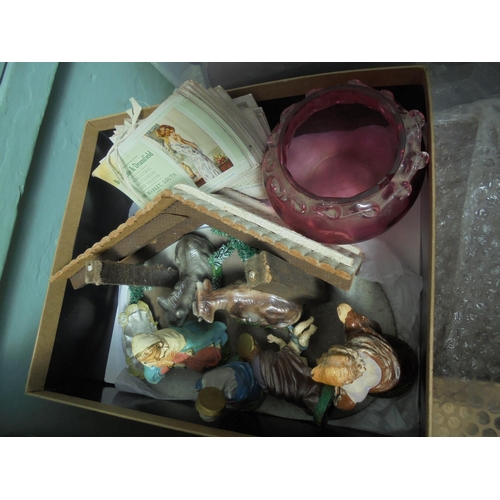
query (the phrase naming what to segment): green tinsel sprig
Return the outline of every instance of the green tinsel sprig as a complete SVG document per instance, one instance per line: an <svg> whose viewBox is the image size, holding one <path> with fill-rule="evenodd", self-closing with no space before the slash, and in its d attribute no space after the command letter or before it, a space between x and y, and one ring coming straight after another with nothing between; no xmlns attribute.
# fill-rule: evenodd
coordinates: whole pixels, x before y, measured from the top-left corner
<svg viewBox="0 0 500 500"><path fill-rule="evenodd" d="M227 242L220 247L217 251L213 253L209 259L212 269L212 285L214 289L219 288L222 281L222 264L235 250L240 258L243 262L260 252L257 248L251 246L238 239L231 236L224 232L214 228L211 228L212 232L217 235L226 237L228 238Z"/></svg>

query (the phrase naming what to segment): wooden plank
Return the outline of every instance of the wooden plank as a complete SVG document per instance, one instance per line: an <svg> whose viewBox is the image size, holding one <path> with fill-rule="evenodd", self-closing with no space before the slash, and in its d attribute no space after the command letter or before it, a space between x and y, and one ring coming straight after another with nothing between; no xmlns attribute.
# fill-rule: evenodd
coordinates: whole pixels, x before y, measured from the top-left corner
<svg viewBox="0 0 500 500"><path fill-rule="evenodd" d="M261 252L245 262L245 273L247 282L251 287L260 291L276 295L286 299L302 303L308 303L324 301L328 300L328 293L326 289L325 282L295 267L284 260L273 255L267 252Z"/></svg>
<svg viewBox="0 0 500 500"><path fill-rule="evenodd" d="M122 260L128 264L145 262L166 248L180 239L183 235L193 231L201 225L200 221L194 218L188 217L182 217L177 224L173 226L141 249Z"/></svg>
<svg viewBox="0 0 500 500"><path fill-rule="evenodd" d="M92 260L97 258L101 255L132 235L138 227L142 227L162 213L171 205L176 201L165 193L161 193L151 202L122 224L116 229L96 243L90 248L70 261L51 276L50 282L67 279L73 276L84 267L87 260ZM133 244L133 236L129 241L131 248L124 256L131 254L141 247ZM180 219L172 220L171 225L176 224ZM160 230L157 235L169 228L164 226L163 231ZM144 246L148 243L146 240L142 246ZM150 241L156 237L152 236Z"/></svg>
<svg viewBox="0 0 500 500"><path fill-rule="evenodd" d="M150 266L130 264L109 261L91 260L86 263L85 270L85 280L86 284L103 285L117 285L140 286L163 287L174 287L178 280L178 270L170 267L165 267L160 265Z"/></svg>
<svg viewBox="0 0 500 500"><path fill-rule="evenodd" d="M125 257L134 253L156 239L167 230L179 223L183 219L167 213L160 213L154 218L138 228L132 233L117 243L99 256L100 260L112 260L117 261Z"/></svg>
<svg viewBox="0 0 500 500"><path fill-rule="evenodd" d="M139 227L125 238L112 245L104 252L100 254L96 253L94 257L88 260L107 260L125 263L129 265L134 264L142 263L153 257L158 253L177 241L181 236L198 228L202 223L195 218L191 218L166 212L159 215L144 225ZM78 289L86 285L85 276L86 271L83 265L77 272L69 278L74 289Z"/></svg>
<svg viewBox="0 0 500 500"><path fill-rule="evenodd" d="M161 213L152 219L112 245L103 252L93 255L88 259L80 263L80 267L77 272L70 277L70 280L74 289L80 288L86 285L85 278L85 263L89 260L99 260L120 261L144 247L149 243L157 239L160 235L184 218L165 213Z"/></svg>

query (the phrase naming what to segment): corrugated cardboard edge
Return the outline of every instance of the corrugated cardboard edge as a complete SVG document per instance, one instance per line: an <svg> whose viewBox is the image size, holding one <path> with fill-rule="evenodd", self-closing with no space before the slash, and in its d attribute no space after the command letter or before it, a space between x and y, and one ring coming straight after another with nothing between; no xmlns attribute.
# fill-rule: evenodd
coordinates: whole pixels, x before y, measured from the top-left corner
<svg viewBox="0 0 500 500"><path fill-rule="evenodd" d="M201 437L252 437L246 434L238 433L226 430L202 425L147 413L137 410L129 409L76 397L49 391L42 390L37 392L31 392L30 395L55 402L63 403L86 410L90 410L116 417L117 416L141 423L152 425L181 432L187 433Z"/></svg>
<svg viewBox="0 0 500 500"><path fill-rule="evenodd" d="M425 361L425 379L421 386L425 388L424 408L425 422L424 435L433 436L433 422L432 418L433 410L434 378L434 366L435 292L436 288L435 277L436 253L436 189L435 185L436 173L435 154L434 147L435 141L434 134L430 80L427 68L422 68L425 80L424 85L426 100L428 131L429 138L428 151L430 158L427 167L428 177L427 201L421 205L425 207L422 215L423 223L430 225L427 232L422 232L422 250L421 255L428 260L422 263L422 268L427 271L424 275L424 288L422 296L422 324L426 324L427 336L427 342L423 354Z"/></svg>
<svg viewBox="0 0 500 500"><path fill-rule="evenodd" d="M52 267L52 273L59 269L71 259L85 198L99 133L102 129L96 126L95 121L87 121L84 130L66 206ZM27 395L44 388L50 362L65 291L66 283L62 281L57 283L49 283L33 353L26 388ZM104 125L116 120L107 116L97 121Z"/></svg>
<svg viewBox="0 0 500 500"><path fill-rule="evenodd" d="M339 84L346 84L349 80L358 79L368 86L375 87L420 84L426 84L422 79L423 74L427 72L424 66L399 66L390 68L377 68L362 70L353 70L298 77L236 88L228 91L229 95L234 98L251 93L257 102L280 98L302 95L313 89L327 88ZM283 84L286 84L286 91L283 92Z"/></svg>

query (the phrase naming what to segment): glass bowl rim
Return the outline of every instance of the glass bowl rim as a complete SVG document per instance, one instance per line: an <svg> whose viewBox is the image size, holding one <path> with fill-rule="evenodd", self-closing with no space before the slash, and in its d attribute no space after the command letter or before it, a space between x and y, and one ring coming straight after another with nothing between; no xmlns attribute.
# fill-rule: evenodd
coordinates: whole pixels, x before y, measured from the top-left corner
<svg viewBox="0 0 500 500"><path fill-rule="evenodd" d="M299 192L311 199L319 202L324 201L340 205L348 203L358 202L370 197L385 187L396 173L400 166L406 153L406 129L397 104L380 91L363 84L341 84L313 91L302 100L294 105L281 124L277 139L277 156L282 167L282 171L289 183ZM286 165L283 164L283 140L288 128L289 123L297 113L310 102L323 96L328 93L349 91L352 92L353 90L372 97L383 105L394 118L399 140L398 149L394 162L390 170L372 187L349 198L318 196L314 194L298 184L290 173ZM386 120L385 116L377 109L374 109ZM327 106L315 111L320 111L327 108ZM294 129L296 130L305 120ZM358 104L354 102L351 104Z"/></svg>

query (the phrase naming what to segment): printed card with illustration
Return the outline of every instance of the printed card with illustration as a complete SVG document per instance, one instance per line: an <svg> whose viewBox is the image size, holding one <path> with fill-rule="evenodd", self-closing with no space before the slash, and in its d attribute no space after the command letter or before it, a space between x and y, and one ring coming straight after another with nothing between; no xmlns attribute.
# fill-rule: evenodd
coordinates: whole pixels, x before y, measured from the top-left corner
<svg viewBox="0 0 500 500"><path fill-rule="evenodd" d="M180 183L196 187L205 192L212 193L228 186L257 198L265 196L260 173L260 167L265 145L255 142L256 133L247 129L248 120L234 115L236 107L224 105L224 101L202 87L193 86L193 82L188 82L178 89L147 118L139 122L135 129L129 132L124 139L117 141L111 151L95 170L92 175L112 184L126 194L141 208L162 191Z"/></svg>

